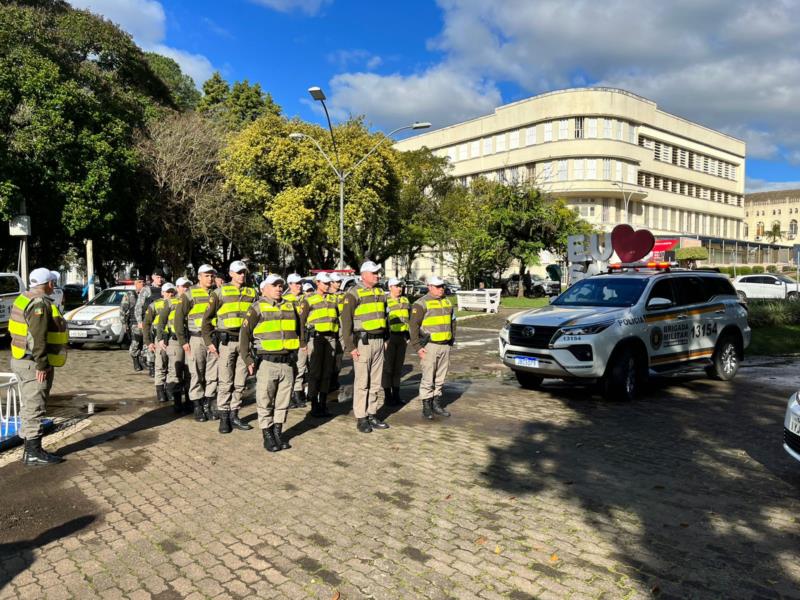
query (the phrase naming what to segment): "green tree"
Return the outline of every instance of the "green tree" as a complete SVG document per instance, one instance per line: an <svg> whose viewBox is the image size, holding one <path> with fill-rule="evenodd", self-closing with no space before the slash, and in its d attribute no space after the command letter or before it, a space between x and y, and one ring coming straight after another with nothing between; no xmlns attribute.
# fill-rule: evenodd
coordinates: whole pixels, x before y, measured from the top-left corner
<svg viewBox="0 0 800 600"><path fill-rule="evenodd" d="M775 221L767 232L766 237L771 243L775 243L779 240L783 238L783 233L779 222Z"/></svg>
<svg viewBox="0 0 800 600"><path fill-rule="evenodd" d="M173 106L170 91L152 69L143 52L112 23L86 11L75 10L60 0L42 0L34 6L9 1L0 6L0 214L6 219L24 207L32 219L31 261L55 266L70 246L81 246L83 238L94 238L96 256L109 260L130 255L136 246L136 216L137 158L132 141L134 131L163 106ZM16 252L4 229L0 237L6 265Z"/></svg>
<svg viewBox="0 0 800 600"><path fill-rule="evenodd" d="M270 94L264 92L258 82L252 85L246 80L235 82L232 87L224 80L219 72L215 72L203 85L203 96L198 105L200 111L221 122L231 131L237 131L248 125L260 117L268 114L276 116L281 114L281 108L273 100Z"/></svg>
<svg viewBox="0 0 800 600"><path fill-rule="evenodd" d="M198 104L198 109L202 112L212 112L220 110L225 103L230 93L230 87L218 71L215 71L209 79L203 83L203 95Z"/></svg>
<svg viewBox="0 0 800 600"><path fill-rule="evenodd" d="M190 76L182 72L178 63L172 59L149 51L145 55L151 69L165 84L169 88L174 104L182 111L192 110L196 108L201 97L200 93L197 89L194 82Z"/></svg>

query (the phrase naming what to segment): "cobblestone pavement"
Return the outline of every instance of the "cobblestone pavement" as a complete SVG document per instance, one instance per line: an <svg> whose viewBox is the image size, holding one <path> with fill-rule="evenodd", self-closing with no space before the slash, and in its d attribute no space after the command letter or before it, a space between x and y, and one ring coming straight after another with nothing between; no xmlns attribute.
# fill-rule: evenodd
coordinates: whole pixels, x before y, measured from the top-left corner
<svg viewBox="0 0 800 600"><path fill-rule="evenodd" d="M69 459L56 467L25 469L17 461L0 469L0 598L345 598L800 598L800 465L785 456L780 444L782 417L788 395L800 386L798 361L753 360L733 383L712 382L698 375L656 380L645 398L633 404L608 403L591 396L591 390L548 381L541 392L521 391L497 362L495 333L502 316L463 321L460 346L453 355L453 381L446 386L453 418L432 423L422 422L417 401L388 416L389 431L357 434L349 402L332 405L337 417L319 423L294 410L290 414L291 451L266 454L258 430L218 435L215 423L199 424L154 405L149 378L132 372L125 351L103 349L74 351L57 377L52 405L74 411L93 401L98 411L81 433L48 444ZM402 395L412 399L420 374L410 358ZM8 351L0 353L0 369L7 369ZM253 403L242 414L254 418Z"/></svg>

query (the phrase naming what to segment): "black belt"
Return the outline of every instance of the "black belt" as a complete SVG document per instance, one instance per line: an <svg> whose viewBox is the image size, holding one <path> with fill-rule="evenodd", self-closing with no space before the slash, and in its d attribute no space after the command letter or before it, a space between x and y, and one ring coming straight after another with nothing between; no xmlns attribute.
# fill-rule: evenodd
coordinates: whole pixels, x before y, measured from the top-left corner
<svg viewBox="0 0 800 600"><path fill-rule="evenodd" d="M189 333L190 337L202 337L202 332L198 331L199 332L191 332Z"/></svg>
<svg viewBox="0 0 800 600"><path fill-rule="evenodd" d="M379 333L372 333L366 332L366 335L367 339L383 339L385 338L385 334L383 332ZM361 335L363 334L359 334L357 335Z"/></svg>
<svg viewBox="0 0 800 600"><path fill-rule="evenodd" d="M443 341L439 342L431 341L427 342L429 343L437 345L450 345L451 340L447 340L449 341Z"/></svg>
<svg viewBox="0 0 800 600"><path fill-rule="evenodd" d="M239 333L232 334L227 332L219 332L221 343L226 344L233 342L237 342L238 344L239 338Z"/></svg>
<svg viewBox="0 0 800 600"><path fill-rule="evenodd" d="M313 335L317 336L332 337L336 337L338 336L338 332L323 332L315 331Z"/></svg>
<svg viewBox="0 0 800 600"><path fill-rule="evenodd" d="M293 358L291 354L258 354L258 357L269 362L276 363L286 364L287 363L293 362Z"/></svg>

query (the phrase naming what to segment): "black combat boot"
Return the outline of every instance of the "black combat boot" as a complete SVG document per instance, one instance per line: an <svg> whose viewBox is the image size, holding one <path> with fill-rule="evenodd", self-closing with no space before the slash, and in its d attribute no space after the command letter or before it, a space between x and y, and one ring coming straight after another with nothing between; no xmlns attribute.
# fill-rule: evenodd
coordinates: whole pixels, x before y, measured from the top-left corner
<svg viewBox="0 0 800 600"><path fill-rule="evenodd" d="M339 377L339 372L335 371L331 375L329 389L332 392L340 390Z"/></svg>
<svg viewBox="0 0 800 600"><path fill-rule="evenodd" d="M263 445L265 449L269 452L276 452L280 450L280 447L275 438L272 426L266 428L262 429Z"/></svg>
<svg viewBox="0 0 800 600"><path fill-rule="evenodd" d="M148 363L148 373L149 377L154 378L155 374L155 366L154 362L150 362L152 363Z"/></svg>
<svg viewBox="0 0 800 600"><path fill-rule="evenodd" d="M316 401L316 412L314 412L314 403L312 398L312 416L323 418L332 416L332 414L328 411L327 406L327 393L320 392L317 396Z"/></svg>
<svg viewBox="0 0 800 600"><path fill-rule="evenodd" d="M216 420L219 418L215 414L214 408L212 404L215 402L215 398L205 397L207 398L203 398L202 403L203 408L207 421Z"/></svg>
<svg viewBox="0 0 800 600"><path fill-rule="evenodd" d="M422 412L423 418L429 420L433 420L434 418L432 410L432 399L423 399L422 402L423 407Z"/></svg>
<svg viewBox="0 0 800 600"><path fill-rule="evenodd" d="M207 422L208 420L204 410L204 402L202 399L192 401L194 412L194 420L198 422Z"/></svg>
<svg viewBox="0 0 800 600"><path fill-rule="evenodd" d="M301 390L299 391L295 391L292 396L292 400L294 404L294 408L305 408L307 399L306 396L305 391Z"/></svg>
<svg viewBox="0 0 800 600"><path fill-rule="evenodd" d="M381 420L375 415L368 415L367 419L372 429L388 429L389 425Z"/></svg>
<svg viewBox="0 0 800 600"><path fill-rule="evenodd" d="M367 418L357 418L357 431L364 433L368 433L372 432L372 428Z"/></svg>
<svg viewBox="0 0 800 600"><path fill-rule="evenodd" d="M66 460L59 456L46 452L42 447L42 441L40 436L35 438L25 439L23 457L23 463L27 466L38 466L61 463Z"/></svg>
<svg viewBox="0 0 800 600"><path fill-rule="evenodd" d="M183 393L184 402L183 407L185 413L190 413L193 409L193 401L189 398L189 394L188 389L181 385L180 389Z"/></svg>
<svg viewBox="0 0 800 600"><path fill-rule="evenodd" d="M143 370L143 369L138 356L133 356L132 359L134 371L139 372Z"/></svg>
<svg viewBox="0 0 800 600"><path fill-rule="evenodd" d="M281 450L291 449L291 445L287 441L283 440L281 436L282 432L283 424L279 423L275 423L273 426L273 434L275 442Z"/></svg>
<svg viewBox="0 0 800 600"><path fill-rule="evenodd" d="M396 405L396 402L392 392L392 388L383 388L384 391L385 403L388 406L392 406Z"/></svg>
<svg viewBox="0 0 800 600"><path fill-rule="evenodd" d="M403 402L400 397L400 388L398 387L393 387L392 390L393 398L395 405L403 405Z"/></svg>
<svg viewBox="0 0 800 600"><path fill-rule="evenodd" d="M218 410L219 420L219 433L224 434L229 434L232 430L230 416L230 411L226 410Z"/></svg>
<svg viewBox="0 0 800 600"><path fill-rule="evenodd" d="M230 422L232 426L237 429L245 431L253 429L253 427L247 423L240 420L238 410L239 409L231 411Z"/></svg>
<svg viewBox="0 0 800 600"><path fill-rule="evenodd" d="M154 386L156 389L156 395L158 402L162 403L167 402L168 399L167 396L164 384Z"/></svg>
<svg viewBox="0 0 800 600"><path fill-rule="evenodd" d="M446 417L450 417L451 413L445 409L441 403L443 398L440 396L435 396L432 401L432 409L435 414L441 416Z"/></svg>
<svg viewBox="0 0 800 600"><path fill-rule="evenodd" d="M173 402L173 411L175 414L179 414L183 412L182 391L180 384L168 383L166 386L166 391L168 398Z"/></svg>

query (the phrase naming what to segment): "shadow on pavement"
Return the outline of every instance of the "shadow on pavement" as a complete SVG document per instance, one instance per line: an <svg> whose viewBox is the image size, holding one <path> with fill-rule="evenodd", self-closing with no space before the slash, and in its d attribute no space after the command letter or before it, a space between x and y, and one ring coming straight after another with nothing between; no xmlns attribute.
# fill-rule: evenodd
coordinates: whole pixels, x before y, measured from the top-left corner
<svg viewBox="0 0 800 600"><path fill-rule="evenodd" d="M35 561L34 550L54 541L74 534L93 523L98 518L94 515L86 515L71 520L49 529L32 539L17 542L0 544L0 560L4 561L5 570L0 570L0 591L20 573L28 569Z"/></svg>
<svg viewBox="0 0 800 600"><path fill-rule="evenodd" d="M491 460L481 475L490 487L520 496L539 492L558 495L567 507L578 503L586 523L617 549L612 558L622 565L620 574L640 581L658 597L747 598L799 597L800 571L795 565L800 538L797 516L800 505L800 470L782 451L782 423L786 400L760 390L757 384L736 386L748 397L734 397L732 385L692 376L656 380L643 399L631 404L600 402L584 389L544 386L538 401L566 407L578 413L561 423L528 421L507 447L490 447ZM606 570L601 566L583 561L587 569ZM786 523L786 515L794 515L794 522Z"/></svg>

